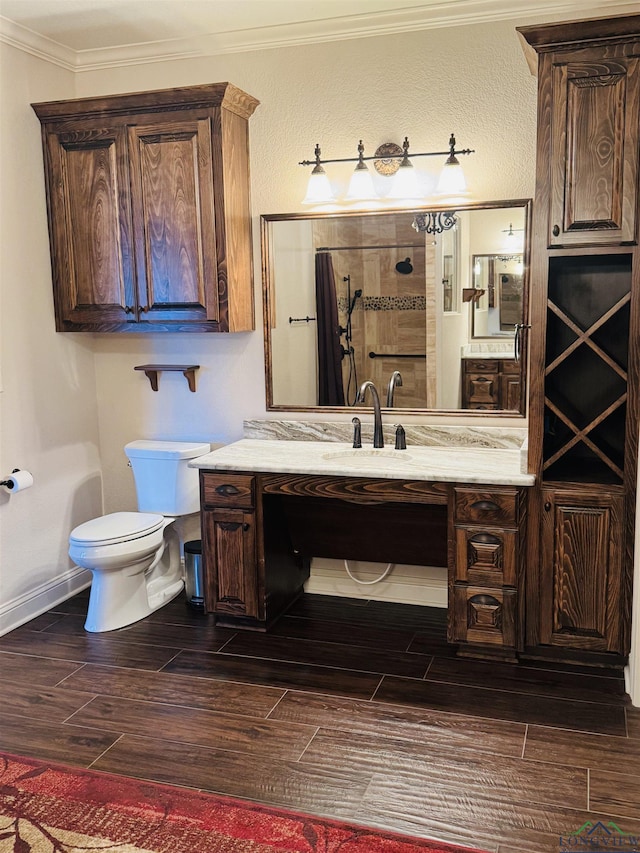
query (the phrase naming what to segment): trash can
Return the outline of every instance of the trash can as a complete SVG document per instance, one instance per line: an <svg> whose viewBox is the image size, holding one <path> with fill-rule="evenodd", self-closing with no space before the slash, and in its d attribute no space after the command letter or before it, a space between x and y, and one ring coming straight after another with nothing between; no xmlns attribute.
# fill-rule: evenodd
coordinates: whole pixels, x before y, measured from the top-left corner
<svg viewBox="0 0 640 853"><path fill-rule="evenodd" d="M202 556L202 545L201 540L191 540L184 543L185 571L185 587L187 604L195 609L204 610L204 596L203 579Z"/></svg>

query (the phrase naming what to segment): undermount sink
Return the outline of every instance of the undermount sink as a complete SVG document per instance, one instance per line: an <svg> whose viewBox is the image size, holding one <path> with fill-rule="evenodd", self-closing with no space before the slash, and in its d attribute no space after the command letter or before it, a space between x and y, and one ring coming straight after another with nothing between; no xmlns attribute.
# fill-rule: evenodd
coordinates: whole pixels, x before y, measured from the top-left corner
<svg viewBox="0 0 640 853"><path fill-rule="evenodd" d="M365 466L374 466L382 464L387 464L387 462L404 463L411 461L412 456L403 450L364 448L353 448L323 454L322 458L327 461L334 460L343 460L350 465L353 464L361 464Z"/></svg>

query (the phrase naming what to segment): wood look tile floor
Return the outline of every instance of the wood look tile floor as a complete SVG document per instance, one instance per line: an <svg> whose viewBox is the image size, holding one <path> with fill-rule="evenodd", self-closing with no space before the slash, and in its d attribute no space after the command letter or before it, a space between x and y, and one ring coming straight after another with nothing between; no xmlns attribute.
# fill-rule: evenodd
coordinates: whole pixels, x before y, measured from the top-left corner
<svg viewBox="0 0 640 853"><path fill-rule="evenodd" d="M614 821L624 832L640 836L640 711L629 704L621 670L537 662L514 665L457 658L445 639L445 612L437 609L309 595L303 596L267 634L216 628L212 618L192 612L182 596L137 625L106 634L87 634L83 627L88 597L86 591L0 639L0 750L214 792L503 853L559 853L559 838L577 830L588 820Z"/></svg>

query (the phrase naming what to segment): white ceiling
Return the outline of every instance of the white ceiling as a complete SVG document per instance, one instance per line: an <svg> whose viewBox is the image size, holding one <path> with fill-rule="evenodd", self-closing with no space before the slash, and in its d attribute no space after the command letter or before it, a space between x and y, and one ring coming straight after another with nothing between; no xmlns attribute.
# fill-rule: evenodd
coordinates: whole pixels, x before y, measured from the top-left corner
<svg viewBox="0 0 640 853"><path fill-rule="evenodd" d="M587 17L602 17L639 11L637 0L0 0L0 39L41 54L77 70L124 62L148 61L152 59L231 52L464 24L527 17L539 22Z"/></svg>

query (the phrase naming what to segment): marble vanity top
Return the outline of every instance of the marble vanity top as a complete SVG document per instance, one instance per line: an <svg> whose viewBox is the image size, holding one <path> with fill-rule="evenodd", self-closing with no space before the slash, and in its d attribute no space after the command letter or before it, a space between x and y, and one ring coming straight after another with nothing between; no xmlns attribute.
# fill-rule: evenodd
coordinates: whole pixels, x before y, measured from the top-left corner
<svg viewBox="0 0 640 853"><path fill-rule="evenodd" d="M392 443L377 451L367 442L361 449L354 449L346 442L308 441L261 439L242 439L189 462L191 467L207 470L218 470L242 472L291 473L437 481L502 485L529 486L534 484L534 476L523 472L522 455L519 449L508 448L420 446L408 444L406 450L396 451Z"/></svg>

